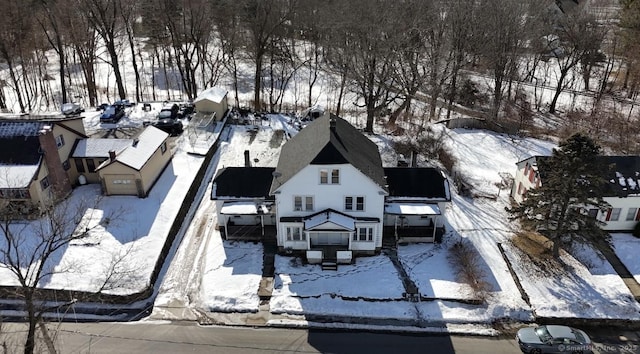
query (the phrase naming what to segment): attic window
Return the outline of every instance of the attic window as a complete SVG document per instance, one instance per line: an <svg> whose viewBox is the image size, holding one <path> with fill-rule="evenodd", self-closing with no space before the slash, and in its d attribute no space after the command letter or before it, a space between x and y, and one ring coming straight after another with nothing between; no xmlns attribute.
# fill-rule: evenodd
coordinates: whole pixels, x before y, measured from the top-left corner
<svg viewBox="0 0 640 354"><path fill-rule="evenodd" d="M320 171L320 184L339 184L340 182L340 173L339 169L332 169L329 177L329 170L323 169L321 170Z"/></svg>

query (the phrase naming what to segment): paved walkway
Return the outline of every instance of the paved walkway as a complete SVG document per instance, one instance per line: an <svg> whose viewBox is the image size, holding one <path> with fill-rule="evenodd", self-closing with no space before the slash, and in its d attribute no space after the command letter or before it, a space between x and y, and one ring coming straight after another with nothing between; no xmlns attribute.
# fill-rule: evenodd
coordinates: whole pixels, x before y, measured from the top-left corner
<svg viewBox="0 0 640 354"><path fill-rule="evenodd" d="M622 279L625 284L629 289L631 293L638 302L640 302L640 285L615 253L609 243L603 240L594 244L600 251L618 274Z"/></svg>

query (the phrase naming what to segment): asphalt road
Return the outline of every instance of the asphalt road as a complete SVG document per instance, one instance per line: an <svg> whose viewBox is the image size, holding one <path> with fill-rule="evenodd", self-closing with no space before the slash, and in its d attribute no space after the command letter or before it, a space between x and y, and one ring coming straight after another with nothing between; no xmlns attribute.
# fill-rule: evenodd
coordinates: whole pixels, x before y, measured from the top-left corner
<svg viewBox="0 0 640 354"><path fill-rule="evenodd" d="M410 335L362 332L261 328L262 329L194 325L193 323L143 322L130 323L83 323L79 324L63 323L57 331L52 329L52 334L57 335L58 353L110 353L220 353L227 354L262 353L369 353L401 353L405 354L418 353L519 353L515 340L478 337L418 334ZM9 344L8 349L10 353L20 352L20 348L10 344L19 342L25 328L24 324L10 324L4 323L2 330L16 334L14 340L3 335L2 341Z"/></svg>

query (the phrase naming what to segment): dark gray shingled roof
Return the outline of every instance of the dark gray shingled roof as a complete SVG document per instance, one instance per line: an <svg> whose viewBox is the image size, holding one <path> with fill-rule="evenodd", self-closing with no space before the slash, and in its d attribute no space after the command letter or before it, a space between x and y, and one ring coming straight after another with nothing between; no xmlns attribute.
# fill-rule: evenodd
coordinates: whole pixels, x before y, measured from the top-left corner
<svg viewBox="0 0 640 354"><path fill-rule="evenodd" d="M601 176L610 183L607 184L606 196L626 196L630 194L640 194L640 156L598 156L596 161L600 164L608 167L604 169L605 175ZM546 164L543 162L551 157L547 156L536 156L538 169L543 184L548 171L545 170Z"/></svg>
<svg viewBox="0 0 640 354"><path fill-rule="evenodd" d="M271 184L272 174L275 169L271 167L228 167L220 170L217 174L213 181L215 187L212 191L211 199L230 198L269 198L269 188Z"/></svg>
<svg viewBox="0 0 640 354"><path fill-rule="evenodd" d="M269 193L274 193L277 188L286 182L306 166L311 165L350 164L369 178L383 189L386 190L382 163L377 145L370 140L348 122L332 114L327 113L321 117L316 119L299 132L283 146L281 152L276 170L278 177L274 179ZM331 128L331 119L335 119L335 128Z"/></svg>
<svg viewBox="0 0 640 354"><path fill-rule="evenodd" d="M416 197L434 199L443 199L450 200L449 190L446 186L447 182L446 179L440 171L434 168L417 168L396 167L392 168L384 168L384 172L387 178L389 197Z"/></svg>

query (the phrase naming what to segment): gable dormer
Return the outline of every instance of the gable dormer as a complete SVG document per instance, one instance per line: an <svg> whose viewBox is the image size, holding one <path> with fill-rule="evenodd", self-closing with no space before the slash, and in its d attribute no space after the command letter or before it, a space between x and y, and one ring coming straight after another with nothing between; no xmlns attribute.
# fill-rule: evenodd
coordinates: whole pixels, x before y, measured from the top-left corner
<svg viewBox="0 0 640 354"><path fill-rule="evenodd" d="M332 114L328 113L310 123L283 146L270 190L272 195L284 184L308 165L335 165L350 164L386 192L386 184L380 156L377 145L371 141L348 122ZM330 170L328 177L328 182L332 178Z"/></svg>

